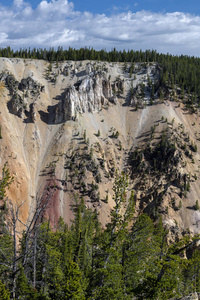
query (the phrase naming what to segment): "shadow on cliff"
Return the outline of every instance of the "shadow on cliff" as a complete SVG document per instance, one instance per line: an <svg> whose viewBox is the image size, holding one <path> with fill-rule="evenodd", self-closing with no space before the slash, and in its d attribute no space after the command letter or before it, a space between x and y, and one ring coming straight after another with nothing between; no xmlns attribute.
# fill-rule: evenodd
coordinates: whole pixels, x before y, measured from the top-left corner
<svg viewBox="0 0 200 300"><path fill-rule="evenodd" d="M25 110L25 112L24 112L26 117L27 118L22 121L27 124L30 123L34 123L33 119L31 113L32 115L33 109L33 104L32 102L29 106L29 111Z"/></svg>
<svg viewBox="0 0 200 300"><path fill-rule="evenodd" d="M194 205L192 206L187 206L186 208L189 210L196 210L196 206Z"/></svg>
<svg viewBox="0 0 200 300"><path fill-rule="evenodd" d="M16 115L13 110L12 105L12 99L7 102L7 107L9 111L10 114Z"/></svg>
<svg viewBox="0 0 200 300"><path fill-rule="evenodd" d="M77 73L76 74L77 77L82 77L87 75L86 70L82 70L84 71L81 71Z"/></svg>
<svg viewBox="0 0 200 300"><path fill-rule="evenodd" d="M58 105L59 104L55 104L57 105L49 106L48 105L47 112L41 111L43 110L38 111L40 115L41 120L45 123L49 125L54 125L55 123L55 112Z"/></svg>
<svg viewBox="0 0 200 300"><path fill-rule="evenodd" d="M52 99L58 101L58 103L54 105L49 105L47 108L47 112L43 111L42 110L38 111L40 115L41 120L45 123L49 125L52 125L61 124L65 122L64 120L62 121L56 121L56 111L60 103L64 101L66 93L66 90L65 90L61 93Z"/></svg>
<svg viewBox="0 0 200 300"><path fill-rule="evenodd" d="M124 97L125 101L122 105L123 107L126 106L131 106L131 91L128 91L128 92L125 97L125 99Z"/></svg>
<svg viewBox="0 0 200 300"><path fill-rule="evenodd" d="M14 106L13 102L14 104L14 97L10 94L11 99L7 102L7 106L9 113L19 117L20 119L21 117L21 115L23 111L23 106L21 105L19 105L19 108L15 110L14 110L13 106Z"/></svg>
<svg viewBox="0 0 200 300"><path fill-rule="evenodd" d="M7 106L8 109L10 114L12 114L18 117L23 119L25 115L26 118L23 121L23 123L34 123L32 119L31 113L33 110L33 104L32 102L29 106L29 112L28 110L23 108L23 106L18 109L19 110L14 111L13 106L13 99L12 99L8 101Z"/></svg>
<svg viewBox="0 0 200 300"><path fill-rule="evenodd" d="M66 93L67 89L63 89L63 92L60 94L54 97L53 99L59 101L64 101L65 97L66 97Z"/></svg>

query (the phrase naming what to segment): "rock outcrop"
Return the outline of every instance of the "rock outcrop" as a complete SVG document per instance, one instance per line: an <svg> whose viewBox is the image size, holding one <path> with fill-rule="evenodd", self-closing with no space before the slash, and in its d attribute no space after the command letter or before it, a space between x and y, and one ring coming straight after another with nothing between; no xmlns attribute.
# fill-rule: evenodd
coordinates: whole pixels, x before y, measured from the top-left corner
<svg viewBox="0 0 200 300"><path fill-rule="evenodd" d="M96 76L92 76L86 75L84 79L67 89L64 97L59 103L56 108L55 115L55 122L56 124L70 120L76 120L79 114L82 114L88 112L92 113L96 111L96 112L100 110L103 106L107 105L109 101L116 104L116 97L114 97L113 92L111 85L109 81L104 79L97 75Z"/></svg>
<svg viewBox="0 0 200 300"><path fill-rule="evenodd" d="M39 97L40 93L45 91L45 87L39 83L29 76L30 77L24 78L20 81L20 82L16 80L13 74L5 73L7 72L2 72L0 75L0 81L4 83L7 87L12 97L8 104L8 107L11 113L23 119L25 118L27 114L30 114L30 116L34 123L36 113L34 109L34 103L37 99ZM30 108L30 110L27 109Z"/></svg>

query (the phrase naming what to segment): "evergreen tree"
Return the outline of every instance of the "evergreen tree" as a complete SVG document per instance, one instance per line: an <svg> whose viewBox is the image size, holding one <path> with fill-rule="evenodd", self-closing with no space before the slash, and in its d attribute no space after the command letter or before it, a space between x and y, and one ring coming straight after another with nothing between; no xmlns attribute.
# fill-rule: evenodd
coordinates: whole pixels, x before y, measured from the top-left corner
<svg viewBox="0 0 200 300"><path fill-rule="evenodd" d="M29 284L26 276L25 275L23 268L21 266L19 274L17 278L16 289L16 298L18 299L22 299L31 300L38 299L37 296L37 292L33 290L33 289Z"/></svg>
<svg viewBox="0 0 200 300"><path fill-rule="evenodd" d="M131 196L128 202L127 196L128 178L124 173L120 174L117 172L115 176L115 180L113 188L114 194L113 198L115 202L115 205L111 212L111 222L107 224L107 228L102 234L100 239L101 243L97 247L94 252L94 262L92 288L92 294L91 298L98 299L122 299L125 297L124 290L123 267L123 260L124 244L128 230L128 225L134 212L134 202ZM123 214L122 213L123 207L125 210Z"/></svg>
<svg viewBox="0 0 200 300"><path fill-rule="evenodd" d="M84 293L83 285L82 283L83 279L82 278L82 274L78 266L75 262L71 261L70 261L67 266L66 270L65 277L66 282L64 286L64 299L71 299L82 300L86 299Z"/></svg>

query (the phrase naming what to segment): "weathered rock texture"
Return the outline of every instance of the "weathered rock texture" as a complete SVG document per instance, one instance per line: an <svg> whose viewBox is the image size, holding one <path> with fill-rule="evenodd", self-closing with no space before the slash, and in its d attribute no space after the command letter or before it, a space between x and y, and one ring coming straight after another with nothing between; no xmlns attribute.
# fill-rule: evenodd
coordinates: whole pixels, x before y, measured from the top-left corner
<svg viewBox="0 0 200 300"><path fill-rule="evenodd" d="M91 113L101 111L102 107L108 104L108 101L112 102L116 102L114 99L113 91L110 82L107 80L103 80L100 76L96 75L91 77L87 75L83 80L68 88L67 89L62 100L59 103L56 108L55 117L55 123L65 122L69 120L76 120L78 115L88 112Z"/></svg>
<svg viewBox="0 0 200 300"><path fill-rule="evenodd" d="M150 105L150 91L148 85L147 74L156 87L160 67L154 64L143 67L137 63L132 77L124 71L122 64L115 64L91 62L66 62L51 65L43 61L0 58L0 79L1 83L0 114L1 135L0 146L1 155L0 160L1 168L6 161L15 179L7 195L16 203L25 202L22 208L22 217L25 221L35 207L36 195L41 196L45 190L53 190L47 212L54 224L61 215L68 223L72 217L71 206L75 198L83 196L87 206L96 208L100 214L100 219L103 226L108 222L110 209L113 205L113 188L115 169L126 170L130 174L129 190L134 189L136 204L136 215L146 210L154 219L161 212L165 226L170 228L171 238L174 239L189 230L192 234L199 233L200 212L195 207L196 200L200 202L199 173L199 114L186 114L182 104L178 105L167 98L161 102L155 93L155 103ZM166 141L162 145L162 138Z"/></svg>

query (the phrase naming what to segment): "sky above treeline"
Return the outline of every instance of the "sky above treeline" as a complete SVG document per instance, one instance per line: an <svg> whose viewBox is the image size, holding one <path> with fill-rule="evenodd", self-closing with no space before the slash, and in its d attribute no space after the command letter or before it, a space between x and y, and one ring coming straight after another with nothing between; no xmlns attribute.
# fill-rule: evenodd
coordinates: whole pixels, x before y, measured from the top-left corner
<svg viewBox="0 0 200 300"><path fill-rule="evenodd" d="M19 0L0 0L0 47L5 47L9 46L16 50L20 48L46 48L62 46L67 50L69 46L73 48L88 47L98 50L104 49L108 51L113 49L114 47L118 50L129 49L140 50L153 49L163 53L191 55L200 57L200 0L168 0L164 1L158 0L141 0L137 1L125 0L123 2L118 0L103 0L99 1L83 0L75 0L73 1L61 0L42 1L38 0L27 1Z"/></svg>

